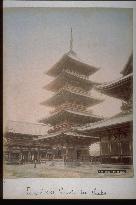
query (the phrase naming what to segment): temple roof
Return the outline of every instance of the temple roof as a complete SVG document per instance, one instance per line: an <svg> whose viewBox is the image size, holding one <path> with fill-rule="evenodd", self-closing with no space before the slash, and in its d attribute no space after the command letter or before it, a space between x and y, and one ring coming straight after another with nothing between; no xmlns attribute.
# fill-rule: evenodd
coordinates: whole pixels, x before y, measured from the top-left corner
<svg viewBox="0 0 136 205"><path fill-rule="evenodd" d="M133 73L131 73L125 76L110 82L104 83L103 83L100 85L96 86L96 90L97 90L103 93L113 97L121 99L126 101L131 97L132 93L132 87Z"/></svg>
<svg viewBox="0 0 136 205"><path fill-rule="evenodd" d="M71 73L69 72L65 70L65 71L63 70L57 77L57 78L52 81L44 87L45 89L55 91L55 92L61 88L67 83L79 86L85 88L87 90L88 90L94 85L98 85L99 83L91 81L83 77L79 76L75 75L77 74Z"/></svg>
<svg viewBox="0 0 136 205"><path fill-rule="evenodd" d="M133 72L133 54L131 54L125 66L121 72L120 73L124 75L124 76L129 74Z"/></svg>
<svg viewBox="0 0 136 205"><path fill-rule="evenodd" d="M130 114L128 114L120 116L114 117L109 119L105 119L94 123L85 124L87 125L77 128L78 131L85 131L89 130L87 131L96 130L94 129L98 130L102 128L107 128L109 127L118 125L126 123L131 122L133 121L133 117L132 113Z"/></svg>
<svg viewBox="0 0 136 205"><path fill-rule="evenodd" d="M42 103L41 104L43 105L54 106L62 104L65 102L75 102L79 104L82 104L88 106L94 105L98 103L103 102L103 100L101 100L88 94L85 94L81 92L81 93L69 90L65 88L66 89L61 89L59 92L54 95L49 99L45 101Z"/></svg>
<svg viewBox="0 0 136 205"><path fill-rule="evenodd" d="M110 82L103 83L100 85L96 86L97 89L109 89L115 86L118 86L120 83L124 83L129 80L132 79L133 75L133 73L132 73L130 74L129 74L125 76Z"/></svg>
<svg viewBox="0 0 136 205"><path fill-rule="evenodd" d="M76 123L76 124L79 123L85 124L85 123L97 121L103 119L103 117L98 116L88 112L88 113L86 112L76 111L65 109L66 110L59 111L55 113L44 119L40 120L40 122L45 123L53 124L54 126L59 120L59 122L67 120L68 121Z"/></svg>
<svg viewBox="0 0 136 205"><path fill-rule="evenodd" d="M63 139L65 137L70 137L68 136L76 138L80 139L78 138L87 139L85 138L90 139L97 139L97 140L100 138L93 136L89 136L82 134L80 134L73 130L68 130L70 131L65 131L63 132L61 131L49 134L47 134L43 136L39 137L36 139L33 140L35 141L44 140L57 137L60 136L61 137L62 135Z"/></svg>
<svg viewBox="0 0 136 205"><path fill-rule="evenodd" d="M89 136L82 134L77 133L77 132L73 130L71 131L64 132L64 135L70 136L81 137L88 138L89 137L90 138L99 139L99 137L93 136Z"/></svg>
<svg viewBox="0 0 136 205"><path fill-rule="evenodd" d="M41 136L36 139L33 140L36 141L41 140L46 138L50 138L62 135L62 131L57 132L48 134L46 134L43 136Z"/></svg>
<svg viewBox="0 0 136 205"><path fill-rule="evenodd" d="M7 124L8 132L9 132L17 134L30 135L34 136L45 135L47 132L47 125L42 124L38 123L23 122L19 121L8 121L8 126Z"/></svg>
<svg viewBox="0 0 136 205"><path fill-rule="evenodd" d="M89 75L93 74L94 73L100 69L93 66L87 64L82 61L78 58L76 53L74 51L70 50L69 52L65 53L59 61L51 68L50 68L46 74L53 76L57 76L63 69L67 69L68 67L69 66L72 70L82 74Z"/></svg>

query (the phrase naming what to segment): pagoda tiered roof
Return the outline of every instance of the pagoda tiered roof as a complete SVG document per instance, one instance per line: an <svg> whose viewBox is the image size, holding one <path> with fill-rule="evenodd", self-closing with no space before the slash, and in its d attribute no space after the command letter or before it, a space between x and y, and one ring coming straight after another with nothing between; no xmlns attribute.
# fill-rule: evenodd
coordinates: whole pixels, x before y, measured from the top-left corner
<svg viewBox="0 0 136 205"><path fill-rule="evenodd" d="M85 93L81 91L82 92L77 91L79 92L74 91L64 88L64 89L62 88L58 93L54 94L51 98L47 100L40 104L43 104L41 105L56 106L66 102L78 102L76 103L88 106L91 106L101 102L103 102L103 100L101 100L88 94L89 93L85 94Z"/></svg>
<svg viewBox="0 0 136 205"><path fill-rule="evenodd" d="M67 109L59 111L55 113L54 113L48 117L44 119L40 120L40 122L48 124L48 123L54 125L59 121L60 122L64 122L66 120L70 120L70 122L72 122L76 124L80 123L83 124L91 122L93 122L103 119L103 117L98 116L88 112L69 110L68 109L66 110Z"/></svg>
<svg viewBox="0 0 136 205"><path fill-rule="evenodd" d="M46 74L53 76L55 76L59 75L61 71L66 69L66 70L70 68L71 70L84 75L89 75L93 74L100 69L93 66L89 65L85 63L79 59L74 51L70 50L70 51L63 55L61 59L51 68L50 69Z"/></svg>
<svg viewBox="0 0 136 205"><path fill-rule="evenodd" d="M89 106L95 105L103 101L94 96L90 95L89 90L95 85L100 85L97 83L89 80L89 76L100 69L90 65L89 65L80 60L77 55L73 50L72 37L72 30L71 35L70 48L69 52L65 53L62 57L46 74L47 74L52 76L56 78L45 86L43 87L56 93L51 97L45 101L40 104L55 107L50 116L39 121L41 122L53 125L56 132L61 126L62 122L67 125L72 126L75 124L83 124L89 122L93 122L102 119L101 117L95 116L90 113L87 113L86 109Z"/></svg>
<svg viewBox="0 0 136 205"><path fill-rule="evenodd" d="M116 80L110 82L104 83L100 85L96 86L96 89L101 92L112 97L118 98L123 100L128 101L132 95L133 77L133 73L131 73L127 75Z"/></svg>
<svg viewBox="0 0 136 205"><path fill-rule="evenodd" d="M67 83L69 83L69 82L74 85L77 86L83 87L85 90L89 90L95 85L99 85L99 83L91 81L84 77L80 75L75 74L71 72L66 71L68 70L63 70L56 78L44 87L45 89L54 91L55 92L57 91Z"/></svg>

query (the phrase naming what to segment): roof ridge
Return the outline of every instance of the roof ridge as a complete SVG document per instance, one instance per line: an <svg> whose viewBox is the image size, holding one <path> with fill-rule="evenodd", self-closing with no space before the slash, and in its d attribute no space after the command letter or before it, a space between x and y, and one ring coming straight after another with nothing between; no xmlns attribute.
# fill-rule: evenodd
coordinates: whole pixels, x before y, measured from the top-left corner
<svg viewBox="0 0 136 205"><path fill-rule="evenodd" d="M128 78L134 74L132 73L129 74L125 76L120 77L116 79L109 82L105 82L95 87L99 88L103 87L107 85L107 86L112 84L113 83L119 82L121 79L122 81Z"/></svg>
<svg viewBox="0 0 136 205"><path fill-rule="evenodd" d="M21 123L30 124L40 125L47 126L46 124L42 123L34 122L36 123L27 121L22 121L18 120L20 121L14 120L8 120L8 123L11 122Z"/></svg>
<svg viewBox="0 0 136 205"><path fill-rule="evenodd" d="M124 119L132 116L133 118L133 114L131 113L121 116L113 118L107 118L103 120L98 121L93 123L88 123L84 126L80 127L83 128L90 128L88 127L92 128L94 124L95 125L100 124L107 121L107 122L111 120L112 121L114 121L116 119L123 119L124 117Z"/></svg>
<svg viewBox="0 0 136 205"><path fill-rule="evenodd" d="M87 112L89 113L86 112L86 113L83 111L75 111L77 110L73 111L75 110L66 109L66 111L70 112L68 111L78 113L88 114L89 115L90 113L90 116L101 117L103 118L103 116L96 115L90 112L91 113Z"/></svg>

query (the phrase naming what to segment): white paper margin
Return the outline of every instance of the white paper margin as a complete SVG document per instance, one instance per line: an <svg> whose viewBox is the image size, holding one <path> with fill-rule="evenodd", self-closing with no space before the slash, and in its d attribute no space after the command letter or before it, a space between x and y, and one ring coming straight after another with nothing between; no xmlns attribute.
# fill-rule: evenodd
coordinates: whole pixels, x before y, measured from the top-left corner
<svg viewBox="0 0 136 205"><path fill-rule="evenodd" d="M136 111L136 94L135 90L136 86L136 67L135 69L136 61L136 51L135 53L136 47L136 1L117 1L119 2L111 1L101 1L97 2L95 1L87 2L89 1L83 2L84 1L76 2L56 1L51 2L47 1L45 2L41 1L4 1L3 6L4 8L9 7L111 7L118 8L116 7L125 8L133 8L133 64L134 62L133 71L134 75L133 76L133 90L134 88L133 97L134 120L133 122L134 126L133 127L133 146L134 168L134 178L80 178L76 179L76 178L71 179L63 178L56 179L52 178L44 179L46 178L31 178L9 179L3 179L3 198L6 199L51 199L94 199L136 199L136 135L135 137L136 129L135 125L136 121L135 115ZM46 194L42 195L42 194L37 195L35 194L31 196L27 194L27 187L32 187L32 189L37 191L42 189L43 186L47 190ZM89 193L95 188L99 191L100 190L106 191L106 195L81 194L82 191L85 191ZM74 194L68 194L64 193L66 191L71 191L73 188ZM58 192L61 187L63 187L63 193ZM56 194L50 194L53 189Z"/></svg>

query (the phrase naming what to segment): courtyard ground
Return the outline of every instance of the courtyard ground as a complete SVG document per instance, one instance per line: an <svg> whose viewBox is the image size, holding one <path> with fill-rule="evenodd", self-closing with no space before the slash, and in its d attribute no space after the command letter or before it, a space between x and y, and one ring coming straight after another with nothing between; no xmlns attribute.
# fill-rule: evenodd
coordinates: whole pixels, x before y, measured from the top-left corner
<svg viewBox="0 0 136 205"><path fill-rule="evenodd" d="M102 177L133 177L133 170L131 166L126 165L99 165L101 164L95 165L89 164L77 166L64 166L63 162L45 162L47 163L37 164L35 169L33 164L13 165L5 165L4 163L3 170L3 177L6 178L83 178ZM127 170L126 171L126 173L112 173L108 174L98 173L98 169L99 171L101 169L111 170L123 169Z"/></svg>

